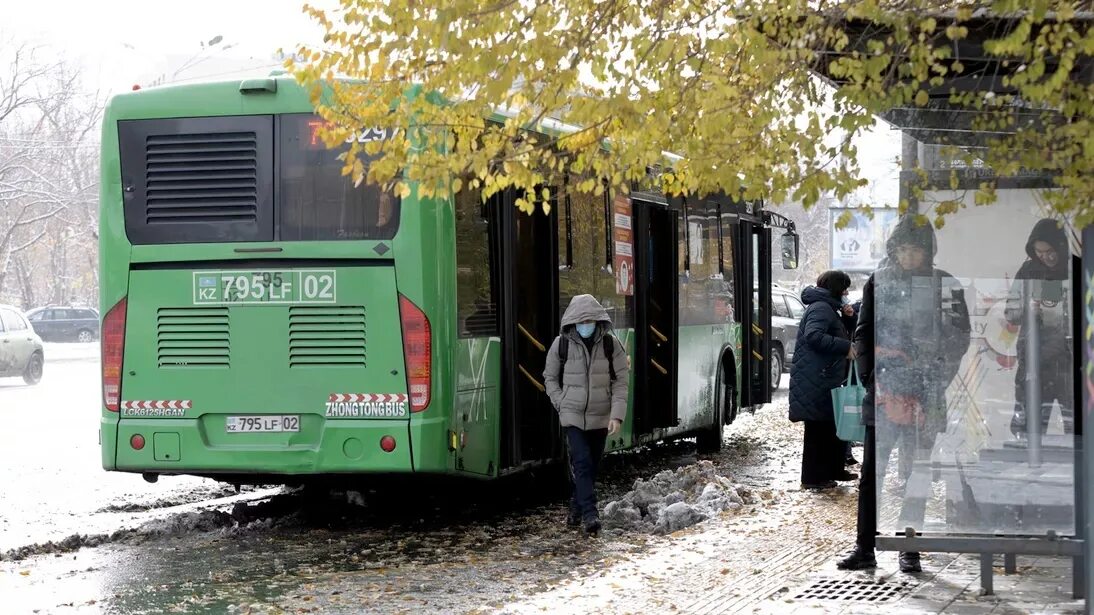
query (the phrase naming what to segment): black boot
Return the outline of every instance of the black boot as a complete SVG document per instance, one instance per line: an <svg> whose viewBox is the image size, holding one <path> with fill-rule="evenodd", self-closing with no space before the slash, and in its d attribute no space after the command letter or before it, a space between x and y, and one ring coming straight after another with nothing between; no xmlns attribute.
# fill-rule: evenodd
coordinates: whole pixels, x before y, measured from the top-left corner
<svg viewBox="0 0 1094 615"><path fill-rule="evenodd" d="M598 516L592 516L584 519L583 524L585 533L590 536L594 536L598 535L601 528L601 523Z"/></svg>
<svg viewBox="0 0 1094 615"><path fill-rule="evenodd" d="M566 523L567 526L573 528L578 528L582 526L580 514L571 509L567 516Z"/></svg>
<svg viewBox="0 0 1094 615"><path fill-rule="evenodd" d="M917 573L922 572L920 553L916 552L901 552L899 555L899 567L901 572L908 573Z"/></svg>
<svg viewBox="0 0 1094 615"><path fill-rule="evenodd" d="M853 551L837 563L837 568L844 570L858 570L870 568L875 568L877 565L875 556L872 550L867 551L856 545Z"/></svg>
<svg viewBox="0 0 1094 615"><path fill-rule="evenodd" d="M802 483L802 488L807 490L816 491L822 491L834 488L838 486L835 481L830 480L820 483Z"/></svg>
<svg viewBox="0 0 1094 615"><path fill-rule="evenodd" d="M835 480L840 481L853 481L858 480L859 476L857 473L849 472L845 470L839 474L835 478Z"/></svg>

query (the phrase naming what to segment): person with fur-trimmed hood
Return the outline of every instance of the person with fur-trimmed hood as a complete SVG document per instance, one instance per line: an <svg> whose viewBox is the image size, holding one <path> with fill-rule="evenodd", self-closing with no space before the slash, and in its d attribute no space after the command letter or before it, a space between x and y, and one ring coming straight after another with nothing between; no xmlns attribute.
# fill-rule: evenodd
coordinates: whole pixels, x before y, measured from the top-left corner
<svg viewBox="0 0 1094 615"><path fill-rule="evenodd" d="M1018 270L1006 304L1005 317L1011 327L1019 328L1017 348L1018 367L1015 378L1015 408L1010 425L1011 433L1020 438L1026 437L1027 423L1026 407L1028 362L1026 357L1029 335L1026 325L1027 307L1032 299L1036 312L1039 330L1038 357L1039 384L1041 401L1040 421L1043 435L1048 424L1054 402L1059 402L1065 434L1074 433L1073 382L1071 376L1073 365L1071 342L1071 308L1064 284L1069 278L1069 242L1062 225L1054 219L1042 219L1034 226L1026 244L1027 259ZM1033 297L1025 296L1025 284L1030 280Z"/></svg>
<svg viewBox="0 0 1094 615"><path fill-rule="evenodd" d="M933 227L907 215L898 222L887 242L887 258L884 266L872 274L864 286L862 304L855 335L856 363L866 394L861 411L866 430L858 507L858 529L855 549L837 565L842 569L860 569L876 567L874 551L877 528L877 495L891 454L897 446L913 454L931 450L936 436L945 430L947 409L945 391L957 374L970 343L971 325L963 287L952 275L933 266L937 248ZM899 526L921 526L925 516L927 491L930 485L930 476L914 470L905 487ZM900 569L905 572L921 572L920 553L900 553Z"/></svg>

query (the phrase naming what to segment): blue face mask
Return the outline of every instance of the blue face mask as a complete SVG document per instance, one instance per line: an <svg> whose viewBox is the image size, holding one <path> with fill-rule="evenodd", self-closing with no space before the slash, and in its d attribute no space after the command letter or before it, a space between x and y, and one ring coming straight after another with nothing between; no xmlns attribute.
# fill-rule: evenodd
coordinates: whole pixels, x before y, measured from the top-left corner
<svg viewBox="0 0 1094 615"><path fill-rule="evenodd" d="M850 305L850 301L848 296L842 296L841 299L841 304L845 306Z"/></svg>
<svg viewBox="0 0 1094 615"><path fill-rule="evenodd" d="M596 327L596 323L580 323L576 325L576 329L578 333L581 337L586 339L591 337L595 331Z"/></svg>

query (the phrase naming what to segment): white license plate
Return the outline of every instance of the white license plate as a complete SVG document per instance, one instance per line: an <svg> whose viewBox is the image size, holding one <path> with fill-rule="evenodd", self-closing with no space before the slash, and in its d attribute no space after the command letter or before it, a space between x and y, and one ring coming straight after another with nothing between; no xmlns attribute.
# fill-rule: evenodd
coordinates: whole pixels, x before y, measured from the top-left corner
<svg viewBox="0 0 1094 615"><path fill-rule="evenodd" d="M299 415L283 415L281 416L228 416L226 422L226 431L230 433L257 432L300 432L300 422Z"/></svg>

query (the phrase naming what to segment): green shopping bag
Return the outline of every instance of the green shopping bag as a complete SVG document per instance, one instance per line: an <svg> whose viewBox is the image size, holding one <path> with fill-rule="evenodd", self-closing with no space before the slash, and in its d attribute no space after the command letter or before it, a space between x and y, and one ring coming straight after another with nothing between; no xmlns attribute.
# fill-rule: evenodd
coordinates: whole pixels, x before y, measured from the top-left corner
<svg viewBox="0 0 1094 615"><path fill-rule="evenodd" d="M852 368L845 384L831 391L837 436L843 441L854 442L863 442L865 437L865 427L862 421L862 404L866 392L860 381L854 361L852 361Z"/></svg>

